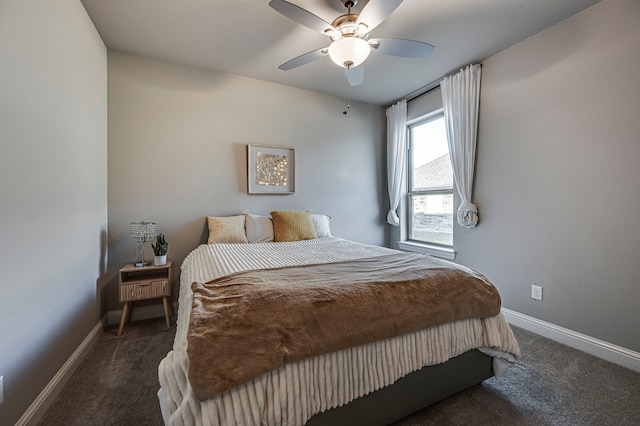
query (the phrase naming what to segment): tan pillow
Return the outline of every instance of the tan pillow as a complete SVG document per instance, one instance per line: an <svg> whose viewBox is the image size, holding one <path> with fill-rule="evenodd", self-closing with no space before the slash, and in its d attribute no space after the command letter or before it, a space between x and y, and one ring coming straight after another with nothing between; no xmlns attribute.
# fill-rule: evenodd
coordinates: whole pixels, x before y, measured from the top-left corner
<svg viewBox="0 0 640 426"><path fill-rule="evenodd" d="M224 217L207 217L209 232L208 244L219 243L248 243L245 232L245 214L241 215Z"/></svg>
<svg viewBox="0 0 640 426"><path fill-rule="evenodd" d="M271 214L273 220L274 236L274 241L278 242L297 241L317 238L311 214L310 212L298 211L272 211Z"/></svg>

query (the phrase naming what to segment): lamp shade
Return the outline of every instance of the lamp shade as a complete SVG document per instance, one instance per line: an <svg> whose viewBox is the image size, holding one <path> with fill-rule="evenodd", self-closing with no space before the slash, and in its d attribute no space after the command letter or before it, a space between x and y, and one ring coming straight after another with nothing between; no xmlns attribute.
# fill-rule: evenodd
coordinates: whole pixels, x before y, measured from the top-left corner
<svg viewBox="0 0 640 426"><path fill-rule="evenodd" d="M133 239L139 243L144 243L152 241L156 238L156 224L153 222L134 222L130 224L130 234Z"/></svg>
<svg viewBox="0 0 640 426"><path fill-rule="evenodd" d="M363 63L368 57L371 51L369 44L363 39L353 36L345 36L337 40L333 41L329 47L329 55L333 62L342 67L346 68L355 67Z"/></svg>

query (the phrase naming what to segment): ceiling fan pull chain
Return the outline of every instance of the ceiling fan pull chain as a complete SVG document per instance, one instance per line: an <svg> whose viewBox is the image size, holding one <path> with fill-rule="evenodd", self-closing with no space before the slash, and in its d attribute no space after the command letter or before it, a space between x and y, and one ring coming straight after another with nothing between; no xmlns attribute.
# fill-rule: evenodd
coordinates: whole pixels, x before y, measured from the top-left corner
<svg viewBox="0 0 640 426"><path fill-rule="evenodd" d="M351 66L348 66L346 72L344 75L345 98L345 103L346 107L344 111L343 112L344 115L346 115L350 107L350 86L348 80L348 74L350 70Z"/></svg>

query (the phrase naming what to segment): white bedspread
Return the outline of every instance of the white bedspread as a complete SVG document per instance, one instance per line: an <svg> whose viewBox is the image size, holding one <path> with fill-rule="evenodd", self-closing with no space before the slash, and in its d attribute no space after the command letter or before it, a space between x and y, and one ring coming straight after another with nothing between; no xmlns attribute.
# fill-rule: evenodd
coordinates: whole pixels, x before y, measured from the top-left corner
<svg viewBox="0 0 640 426"><path fill-rule="evenodd" d="M287 243L228 244L201 245L186 258L182 266L176 335L173 348L159 365L159 378L165 403L169 412L168 425L302 425L314 414L342 405L356 398L393 383L398 379L425 366L444 362L473 348L487 348L494 359L494 373L499 374L520 355L518 344L502 314L492 318L465 320L434 327L405 335L288 364L279 369L264 374L236 388L203 402L194 396L187 380L188 360L186 353L186 340L191 308L191 283L208 281L230 273L253 269L339 261L379 256L393 252L385 248L360 244L336 238L321 238L313 240Z"/></svg>

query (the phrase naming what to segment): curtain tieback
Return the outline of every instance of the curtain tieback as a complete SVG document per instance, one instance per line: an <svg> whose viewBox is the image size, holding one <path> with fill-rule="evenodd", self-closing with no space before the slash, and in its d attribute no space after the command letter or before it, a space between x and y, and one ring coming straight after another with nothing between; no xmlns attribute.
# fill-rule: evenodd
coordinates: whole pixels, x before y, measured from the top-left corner
<svg viewBox="0 0 640 426"><path fill-rule="evenodd" d="M398 226L400 222L398 216L394 210L390 210L387 216L387 221L390 225L394 226Z"/></svg>
<svg viewBox="0 0 640 426"><path fill-rule="evenodd" d="M477 225L478 221L478 212L477 208L474 204L467 200L463 200L457 211L457 219L459 224L467 228L473 228Z"/></svg>

